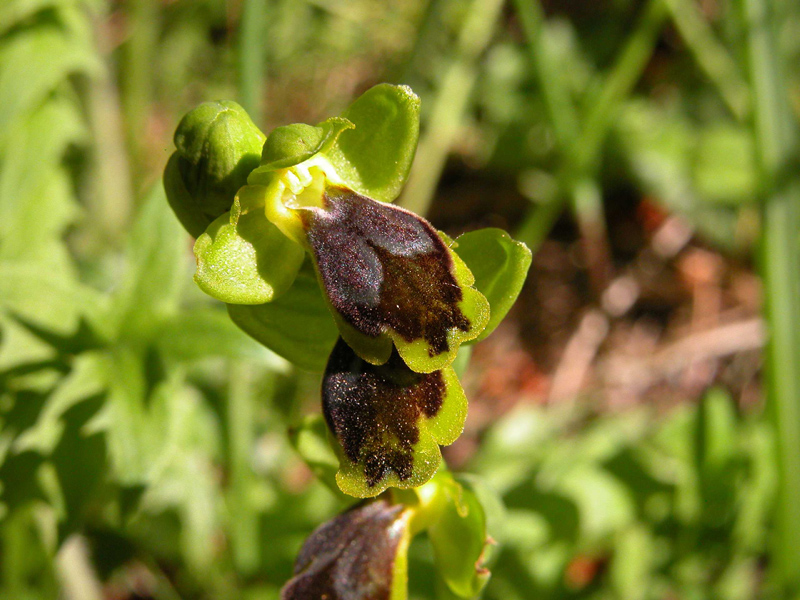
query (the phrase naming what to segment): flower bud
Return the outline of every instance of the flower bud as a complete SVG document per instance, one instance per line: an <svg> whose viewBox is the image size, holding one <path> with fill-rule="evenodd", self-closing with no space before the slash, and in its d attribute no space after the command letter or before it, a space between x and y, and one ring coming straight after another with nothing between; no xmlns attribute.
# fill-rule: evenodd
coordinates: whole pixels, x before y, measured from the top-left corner
<svg viewBox="0 0 800 600"><path fill-rule="evenodd" d="M165 170L164 183L170 205L183 225L192 236L197 237L202 234L210 223L230 209L237 191L247 183L247 175L260 164L262 147L266 139L241 106L232 101L205 102L188 113L179 124L174 137L177 150L170 158Z"/></svg>

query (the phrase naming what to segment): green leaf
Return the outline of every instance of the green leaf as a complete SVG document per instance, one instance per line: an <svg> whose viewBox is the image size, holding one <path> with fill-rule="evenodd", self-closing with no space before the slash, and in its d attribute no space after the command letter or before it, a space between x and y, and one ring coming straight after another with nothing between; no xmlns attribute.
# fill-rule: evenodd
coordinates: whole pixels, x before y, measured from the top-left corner
<svg viewBox="0 0 800 600"><path fill-rule="evenodd" d="M255 305L228 305L228 311L233 322L254 339L284 358L301 368L319 372L323 371L338 336L338 332L330 312L323 298L315 276L309 268L301 268L293 285L287 292L269 304Z"/></svg>
<svg viewBox="0 0 800 600"><path fill-rule="evenodd" d="M635 524L630 527L619 531L615 537L613 558L610 569L609 577L614 590L621 600L642 600L649 597L648 591L652 589L652 573L656 556L656 543L650 530L639 524Z"/></svg>
<svg viewBox="0 0 800 600"><path fill-rule="evenodd" d="M751 132L744 126L737 127L725 124L716 124L707 128L699 134L693 171L695 185L701 197L714 202L736 205L755 199L758 176L754 157L755 153Z"/></svg>
<svg viewBox="0 0 800 600"><path fill-rule="evenodd" d="M385 500L378 500L355 507L317 528L306 541L295 563L294 576L281 591L281 600L305 600L321 598L342 599L366 599L405 600L407 596L407 553L411 535L408 527L412 512L400 504L393 505Z"/></svg>
<svg viewBox="0 0 800 600"><path fill-rule="evenodd" d="M739 432L739 419L734 399L722 389L712 388L704 397L698 408L696 460L703 502L704 519L713 526L723 526L732 518L736 511L737 483L744 474L741 459Z"/></svg>
<svg viewBox="0 0 800 600"><path fill-rule="evenodd" d="M106 342L85 318L81 318L77 328L74 333L64 335L40 326L18 315L12 315L13 319L28 331L61 355L76 355L84 352L101 348L105 346Z"/></svg>
<svg viewBox="0 0 800 600"><path fill-rule="evenodd" d="M31 427L20 433L14 443L14 448L16 452L35 451L45 455L51 453L62 438L64 427L64 415L75 406L89 399L100 397L108 387L108 375L103 358L99 353L85 352L74 359L73 368L67 376L62 379L47 399L37 416L36 421Z"/></svg>
<svg viewBox="0 0 800 600"><path fill-rule="evenodd" d="M5 33L6 30L19 25L25 21L23 20L29 19L39 11L53 7L64 6L63 0L5 0L0 9L0 34Z"/></svg>
<svg viewBox="0 0 800 600"><path fill-rule="evenodd" d="M740 234L737 211L721 203L707 202L700 192L693 162L697 155L696 149L701 132L686 116L671 110L660 110L655 104L637 100L628 102L616 125L620 145L633 177L644 191L651 195L670 210L679 212L688 218L701 234L712 241L727 247L735 246Z"/></svg>
<svg viewBox="0 0 800 600"><path fill-rule="evenodd" d="M204 292L224 302L234 304L263 304L271 301L285 292L292 284L305 256L303 248L287 237L264 215L264 188L260 186L245 186L238 191L230 214L224 214L214 221L197 240L194 249L197 262L195 281Z"/></svg>
<svg viewBox="0 0 800 600"><path fill-rule="evenodd" d="M409 87L381 84L371 88L352 103L341 116L356 126L354 130L345 132L325 154L334 166L339 177L357 192L384 202L391 202L398 196L408 176L416 150L419 134L420 100Z"/></svg>
<svg viewBox="0 0 800 600"><path fill-rule="evenodd" d="M464 234L457 239L452 247L465 263L475 278L474 287L486 297L491 308L488 324L475 341L480 341L490 335L503 319L515 302L525 281L531 262L531 252L525 244L514 240L504 230L493 228L487 228Z"/></svg>
<svg viewBox="0 0 800 600"><path fill-rule="evenodd" d="M0 62L4 67L0 73L0 105L3 109L0 113L0 147L5 145L11 124L20 119L24 113L39 105L46 96L52 92L71 75L78 73L95 74L99 72L101 63L91 47L65 28L53 23L43 23L18 35L7 37L0 41Z"/></svg>
<svg viewBox="0 0 800 600"><path fill-rule="evenodd" d="M103 405L103 398L96 396L73 406L63 414L64 431L58 445L54 450L52 456L64 505L64 513L60 515L59 540L63 541L69 534L81 528L89 517L97 499L97 491L107 474L107 456L104 432L89 431L87 425Z"/></svg>
<svg viewBox="0 0 800 600"><path fill-rule="evenodd" d="M6 258L47 263L60 272L64 272L71 266L68 255L61 240L64 230L78 215L78 205L75 199L69 172L62 164L68 147L86 142L87 135L79 110L69 99L56 96L13 125L9 131L9 139L14 141L13 148L0 149L0 255Z"/></svg>
<svg viewBox="0 0 800 600"><path fill-rule="evenodd" d="M57 335L70 336L78 331L82 319L87 318L95 323L106 305L100 294L62 274L53 272L46 266L39 264L14 261L0 261L0 306L32 324Z"/></svg>
<svg viewBox="0 0 800 600"><path fill-rule="evenodd" d="M118 330L134 337L142 337L151 333L161 317L176 313L187 257L185 235L171 213L166 203L162 186L157 184L147 197L136 218L127 244L126 255L128 263L123 279L115 295L113 307L115 322Z"/></svg>
<svg viewBox="0 0 800 600"><path fill-rule="evenodd" d="M394 345L407 365L414 371L428 373L452 364L461 343L477 338L489 319L489 305L483 295L472 287L474 279L464 262L446 245L428 222L407 210L373 200L342 187L328 186L324 191L322 208L294 208L306 230L307 241L327 299L335 312L341 335L360 357L373 364L381 364L387 361Z"/></svg>
<svg viewBox="0 0 800 600"><path fill-rule="evenodd" d="M459 483L449 473L436 476L440 480L441 510L427 531L433 547L437 573L442 578L453 593L462 598L472 598L478 595L488 581L490 573L483 566L487 537L486 518L479 499L467 484Z"/></svg>
<svg viewBox="0 0 800 600"><path fill-rule="evenodd" d="M436 473L441 461L440 445L450 445L460 436L466 419L467 401L454 370L450 367L430 373L416 373L408 368L395 351L385 365L376 366L360 359L345 341L340 340L332 352L323 380L322 389L323 414L336 441L335 448L340 461L340 469L335 478L342 492L355 497L374 497L390 486L406 489L422 485Z"/></svg>
<svg viewBox="0 0 800 600"><path fill-rule="evenodd" d="M18 454L13 454L7 457L0 467L0 480L3 484L0 490L0 499L10 513L34 500L42 500L46 499L38 476L45 459L41 454L34 452L23 452Z"/></svg>
<svg viewBox="0 0 800 600"><path fill-rule="evenodd" d="M237 359L248 359L268 364L285 363L271 352L246 335L233 324L226 311L218 306L216 307L187 309L164 322L162 328L154 335L156 344L163 356L169 359L181 362L190 362L216 356Z"/></svg>
<svg viewBox="0 0 800 600"><path fill-rule="evenodd" d="M565 474L558 487L559 492L574 503L578 509L582 534L589 539L601 539L605 536L634 522L636 517L636 507L631 490L605 469L589 464L579 464Z"/></svg>
<svg viewBox="0 0 800 600"><path fill-rule="evenodd" d="M185 115L177 127L174 140L177 150L169 162L165 171L164 184L170 204L181 222L190 234L197 238L210 223L231 209L236 192L247 183L247 177L259 164L265 136L255 125L241 106L231 101L203 103Z"/></svg>
<svg viewBox="0 0 800 600"><path fill-rule="evenodd" d="M220 506L223 492L215 466L222 461L219 414L197 396L197 391L187 387L178 373L172 371L169 378L161 381L148 397L148 415L140 431L130 431L139 438L130 441L139 443L132 448L139 453L138 457L127 457L142 461L146 487L140 501L140 514L150 514L149 519L158 514L168 513L177 516L180 521L180 530L166 536L179 543L182 555L191 569L210 570L218 557L213 541L222 527Z"/></svg>
<svg viewBox="0 0 800 600"><path fill-rule="evenodd" d="M328 431L324 420L320 414L308 415L297 424L290 427L288 432L291 445L309 467L317 478L336 494L340 493L335 477L339 467L339 460L328 442Z"/></svg>

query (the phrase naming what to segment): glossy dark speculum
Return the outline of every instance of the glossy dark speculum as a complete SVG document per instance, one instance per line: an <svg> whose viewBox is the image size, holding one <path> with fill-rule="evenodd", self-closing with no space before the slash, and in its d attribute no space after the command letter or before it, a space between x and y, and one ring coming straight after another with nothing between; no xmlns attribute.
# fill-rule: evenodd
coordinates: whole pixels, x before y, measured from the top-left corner
<svg viewBox="0 0 800 600"><path fill-rule="evenodd" d="M403 505L392 505L382 500L360 505L342 514L315 530L305 543L295 563L295 575L282 590L281 600L389 600L391 592L394 566L399 548L406 531L405 527L394 525L400 520L406 518Z"/></svg>
<svg viewBox="0 0 800 600"><path fill-rule="evenodd" d="M449 350L447 335L450 329L470 330L470 322L458 306L464 295L453 273L453 261L448 248L431 225L419 216L398 207L376 201L341 187L331 186L326 189L323 209L309 209L301 211L309 243L326 293L331 304L347 323L364 335L375 338L393 328L407 343L422 338L429 344L429 355L434 356Z"/></svg>
<svg viewBox="0 0 800 600"><path fill-rule="evenodd" d="M413 446L420 440L419 419L435 417L441 408L447 391L441 371L425 374L415 373L408 368L395 349L386 365L372 365L359 358L343 340L339 339L331 355L323 380L322 397L323 411L329 427L341 445L345 455L354 463L362 463L367 484L372 487L390 472L395 472L402 482L412 476L414 455Z"/></svg>

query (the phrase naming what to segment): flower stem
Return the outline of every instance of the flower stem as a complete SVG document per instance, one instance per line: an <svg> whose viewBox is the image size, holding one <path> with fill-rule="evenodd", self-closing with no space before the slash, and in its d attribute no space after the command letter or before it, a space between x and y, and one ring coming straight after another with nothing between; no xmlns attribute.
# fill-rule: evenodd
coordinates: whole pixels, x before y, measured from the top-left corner
<svg viewBox="0 0 800 600"><path fill-rule="evenodd" d="M412 173L401 199L401 204L406 208L421 215L427 213L446 162L447 156L457 137L461 123L468 108L478 74L476 62L489 43L504 3L500 0L473 0L462 24L457 43L456 55L445 72L433 103L426 131L421 136Z"/></svg>
<svg viewBox="0 0 800 600"><path fill-rule="evenodd" d="M267 8L266 4L267 0L244 0L240 27L239 50L238 56L239 66L239 89L241 104L257 125L261 126L264 107L262 89L263 77L265 66L265 25Z"/></svg>
<svg viewBox="0 0 800 600"><path fill-rule="evenodd" d="M772 561L773 575L787 598L800 598L800 543L800 513L796 507L800 495L800 331L797 326L800 321L800 262L798 255L798 225L800 221L800 178L789 170L789 161L797 154L797 127L788 103L786 79L783 75L777 32L778 16L773 5L765 0L739 0L745 20L746 49L752 89L754 133L763 200L763 222L760 264L765 290L765 310L769 331L767 350L767 384L768 404L777 439L779 470L779 487Z"/></svg>

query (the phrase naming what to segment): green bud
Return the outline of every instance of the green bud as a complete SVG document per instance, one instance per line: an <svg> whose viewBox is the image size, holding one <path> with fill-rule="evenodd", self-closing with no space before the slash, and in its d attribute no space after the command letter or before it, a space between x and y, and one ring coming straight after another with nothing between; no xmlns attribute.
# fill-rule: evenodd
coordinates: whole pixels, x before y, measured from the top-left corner
<svg viewBox="0 0 800 600"><path fill-rule="evenodd" d="M204 102L184 116L177 128L174 139L177 150L171 157L165 170L164 185L170 205L183 225L192 236L199 237L212 222L230 209L237 191L246 184L248 175L259 165L261 153L266 137L255 125L241 106L232 101Z"/></svg>

